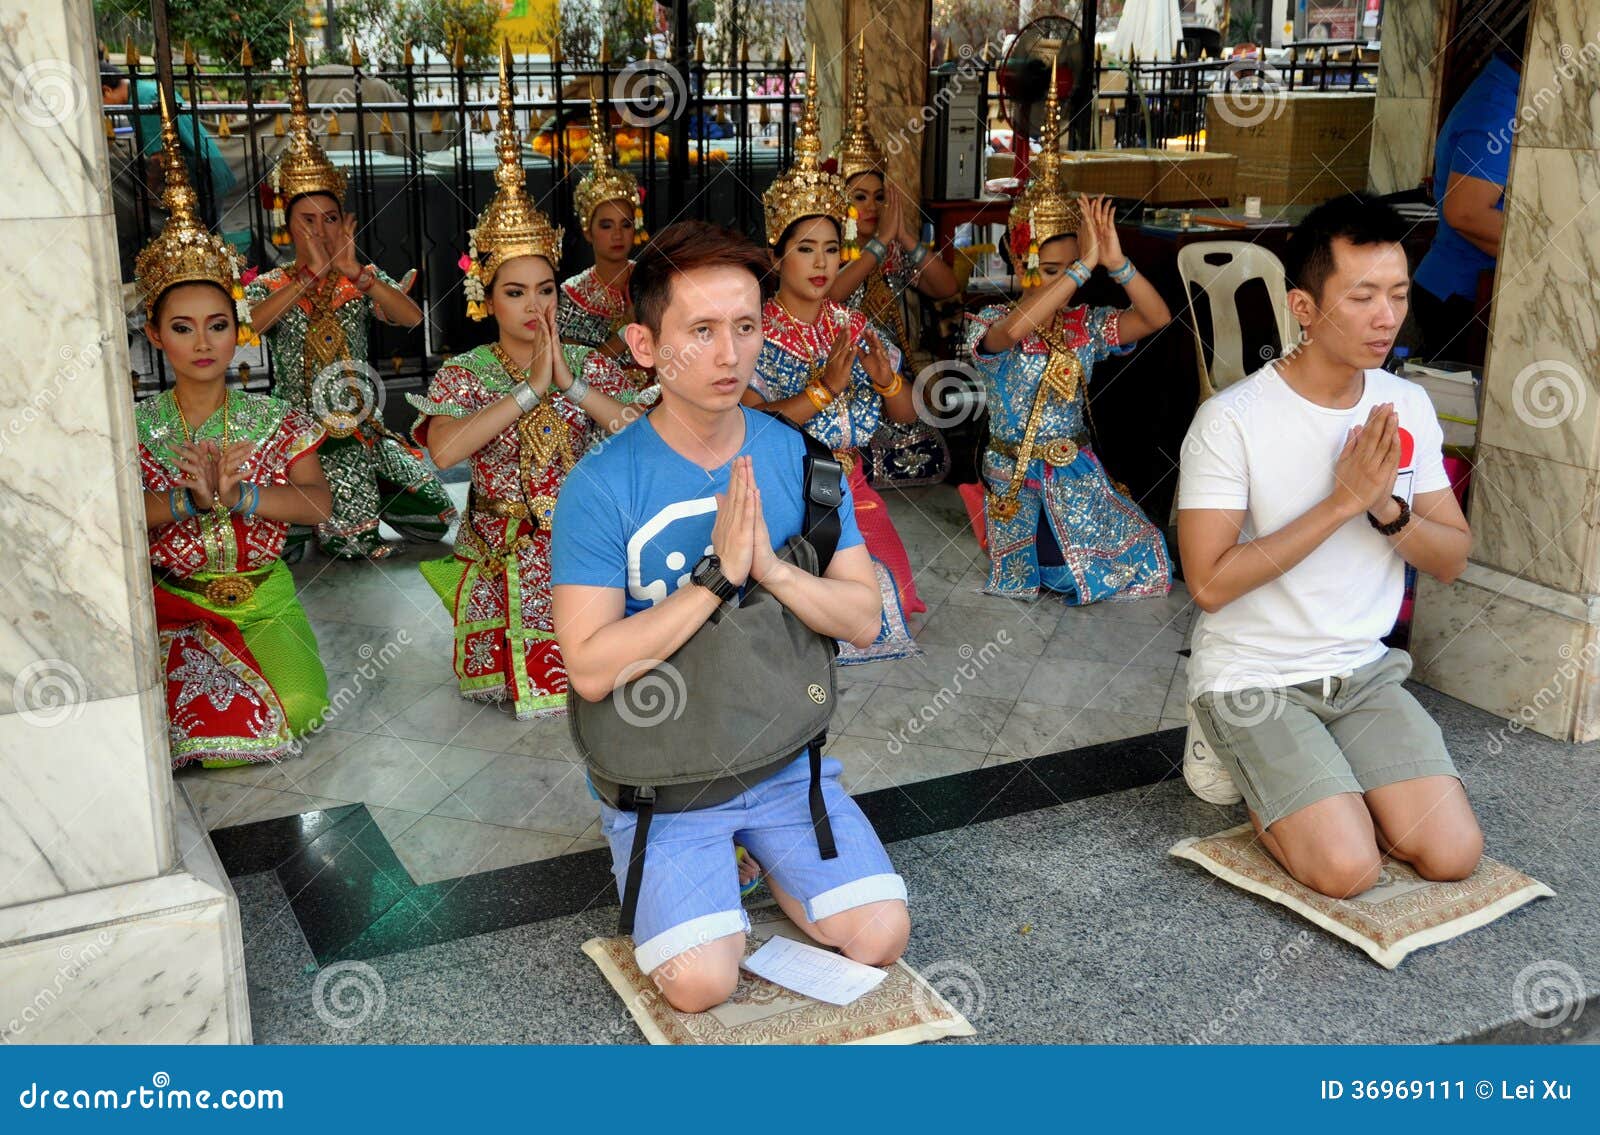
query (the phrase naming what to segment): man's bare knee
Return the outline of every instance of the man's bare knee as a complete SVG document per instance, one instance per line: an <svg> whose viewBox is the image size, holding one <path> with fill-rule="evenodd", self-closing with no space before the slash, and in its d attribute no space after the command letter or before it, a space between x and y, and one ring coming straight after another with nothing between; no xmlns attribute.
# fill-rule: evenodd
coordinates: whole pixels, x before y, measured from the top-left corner
<svg viewBox="0 0 1600 1135"><path fill-rule="evenodd" d="M650 972L650 976L670 1005L681 1012L702 1012L728 1001L738 983L739 961L743 952L743 934L725 937L681 953Z"/></svg>
<svg viewBox="0 0 1600 1135"><path fill-rule="evenodd" d="M1481 859L1483 848L1483 838L1480 831L1475 829L1456 838L1448 840L1437 840L1417 851L1410 861L1417 874L1430 881L1455 881L1464 879L1473 873Z"/></svg>
<svg viewBox="0 0 1600 1135"><path fill-rule="evenodd" d="M867 965L889 966L899 959L908 941L910 928L908 908L903 901L891 900L874 903L828 918L830 935L845 956Z"/></svg>
<svg viewBox="0 0 1600 1135"><path fill-rule="evenodd" d="M1332 848L1322 851L1310 862L1305 864L1295 873L1300 882L1329 897L1343 899L1359 895L1375 885L1381 873L1381 862L1375 844L1370 850L1357 848Z"/></svg>

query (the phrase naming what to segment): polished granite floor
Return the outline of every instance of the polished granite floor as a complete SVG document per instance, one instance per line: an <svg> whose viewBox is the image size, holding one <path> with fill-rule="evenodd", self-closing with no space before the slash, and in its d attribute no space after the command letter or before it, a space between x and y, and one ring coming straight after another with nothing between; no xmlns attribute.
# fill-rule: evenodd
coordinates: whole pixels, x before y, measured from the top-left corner
<svg viewBox="0 0 1600 1135"><path fill-rule="evenodd" d="M301 756L278 765L227 770L186 770L178 774L210 830L356 803L363 804L414 882L431 883L600 847L596 811L561 718L520 724L503 711L459 698L450 670L450 617L415 568L418 561L446 551L412 546L379 564L334 562L314 552L294 568L300 595L318 637L337 712ZM1182 725L1185 644L1193 608L1180 582L1166 599L1070 608L1053 598L1026 603L981 594L985 564L954 488L944 485L884 494L915 569L916 583L929 611L911 618L921 657L841 668L841 698L829 751L843 762L845 787L859 794ZM466 484L453 483L452 494L464 502Z"/></svg>
<svg viewBox="0 0 1600 1135"><path fill-rule="evenodd" d="M1548 883L1557 892L1456 940L1418 951L1391 972L1283 909L1232 888L1166 852L1176 839L1232 826L1243 811L1199 802L1171 774L1182 734L1173 731L865 794L862 799L908 887L914 927L906 959L974 1022L978 1043L1593 1043L1600 1038L1600 874L1600 792L1593 787L1593 749L1522 734L1485 744L1502 722L1431 690L1412 686L1444 730L1483 822L1490 853ZM340 824L320 832L270 821L218 836L240 898L254 1035L258 1043L641 1043L624 1006L579 949L586 938L614 933L616 908L598 852L578 852L538 879L533 864L418 889L395 903L404 920L435 933L427 944L372 942L331 961L307 884L381 852L381 845L350 856L329 845ZM540 893L568 893L576 902L535 910ZM305 841L276 871L259 869ZM344 823L371 832L370 822L357 812Z"/></svg>

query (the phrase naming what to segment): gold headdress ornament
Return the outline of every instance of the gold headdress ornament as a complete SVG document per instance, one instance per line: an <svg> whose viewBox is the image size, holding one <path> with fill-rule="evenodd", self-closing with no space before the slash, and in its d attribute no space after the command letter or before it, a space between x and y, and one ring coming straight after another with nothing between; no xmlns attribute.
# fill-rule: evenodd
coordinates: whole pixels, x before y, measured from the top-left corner
<svg viewBox="0 0 1600 1135"><path fill-rule="evenodd" d="M197 198L191 184L163 86L160 91L163 148L161 158L166 176L162 199L169 216L162 232L137 255L135 271L136 283L148 318L153 318L158 300L171 287L186 283L204 282L218 285L233 299L237 321L237 343L246 344L260 343L250 323L250 308L244 297L237 252L221 237L211 233L196 215Z"/></svg>
<svg viewBox="0 0 1600 1135"><path fill-rule="evenodd" d="M829 216L844 227L841 259L849 261L858 257L854 220L847 220L850 210L842 178L821 169L820 158L822 148L816 107L817 89L815 50L813 46L807 74L807 92L795 142L795 158L793 164L769 186L763 195L766 234L769 245L775 247L785 230L796 221L813 216Z"/></svg>
<svg viewBox="0 0 1600 1135"><path fill-rule="evenodd" d="M866 60L863 31L859 35L856 63L853 74L847 132L841 140L838 158L838 174L847 185L853 177L866 173L884 174L886 163L885 156L870 130L866 86Z"/></svg>
<svg viewBox="0 0 1600 1135"><path fill-rule="evenodd" d="M468 300L468 315L475 320L486 318L485 295L499 267L513 258L530 255L545 257L554 272L558 268L563 231L553 226L526 193L520 141L513 117L509 40L502 39L497 150L499 164L495 173L496 195L478 219L476 227L469 231L469 250L462 263L466 273L465 289Z"/></svg>
<svg viewBox="0 0 1600 1135"><path fill-rule="evenodd" d="M331 195L342 204L347 181L345 173L333 164L314 137L303 88L306 57L303 43L297 42L291 22L288 61L291 75L290 92L291 113L287 129L288 144L271 172L271 183L274 195L271 216L273 227L272 244L282 247L293 243L286 225L286 207L299 197L313 192Z"/></svg>
<svg viewBox="0 0 1600 1135"><path fill-rule="evenodd" d="M1045 118L1041 136L1041 153L1034 159L1032 179L1009 213L1008 227L1013 258L1021 258L1026 251L1026 263L1019 282L1024 286L1036 286L1043 281L1039 271L1039 247L1053 238L1076 233L1081 225L1080 210L1060 184L1059 111L1057 92L1057 67L1053 60L1045 108Z"/></svg>
<svg viewBox="0 0 1600 1135"><path fill-rule="evenodd" d="M584 231L588 230L595 211L603 204L613 201L630 203L634 211L635 227L634 244L643 244L648 238L643 222L642 203L636 179L631 174L613 167L612 162L610 136L607 119L608 109L602 109L591 84L590 95L590 172L581 179L574 192L574 205Z"/></svg>

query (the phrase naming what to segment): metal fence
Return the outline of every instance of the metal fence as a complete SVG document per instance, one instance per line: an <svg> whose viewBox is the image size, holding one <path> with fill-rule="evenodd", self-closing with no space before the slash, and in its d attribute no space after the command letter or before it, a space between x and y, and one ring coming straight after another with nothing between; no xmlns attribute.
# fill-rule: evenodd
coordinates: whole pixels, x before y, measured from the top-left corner
<svg viewBox="0 0 1600 1135"><path fill-rule="evenodd" d="M490 329L466 319L457 264L477 214L492 196L498 71L422 54L420 63L408 56L389 65L368 66L361 58L313 67L307 75L309 106L323 145L350 177L345 206L358 216L360 252L394 275L420 268L417 298L425 313L424 325L410 332L380 323L373 328L372 359L403 387L425 382L439 359L485 340ZM761 238L761 192L791 160L804 76L798 61L756 62L741 53L735 64L709 64L697 54L681 65L657 59L571 68L560 58L521 59L513 67L514 109L525 143L524 165L530 194L565 231L562 276L591 262L572 209L572 190L585 169L566 127L587 125L590 87L624 119L613 131L623 162L641 181L647 230L687 217L716 220ZM1116 146L1163 145L1170 138L1198 147L1209 92L1234 89L1367 90L1375 83L1377 64L1352 43L1293 44L1288 64L1211 60L1123 65L1096 61L1094 86L1074 92L1073 145L1103 145L1102 122ZM280 259L269 238L270 176L289 109L287 73L254 66L247 53L238 71L201 67L191 56L172 71L188 133L214 145L236 184L221 193L205 160L190 161L203 212L258 267ZM135 62L121 71L140 95L107 108L124 279L131 278L132 258L161 221L141 154L159 144L153 70ZM997 118L996 53L980 52L961 64L978 88L980 122ZM136 337L137 391L162 390L169 376ZM239 356L252 389L270 389L273 377L265 351L241 349ZM1333 58L1340 48L1349 48L1349 61Z"/></svg>
<svg viewBox="0 0 1600 1135"><path fill-rule="evenodd" d="M1199 149L1209 94L1230 91L1329 91L1376 92L1378 63L1375 54L1358 41L1309 41L1287 44L1288 59L1277 63L1251 59L1199 59L1165 63L1101 64L1097 69L1097 95L1111 121L1116 147L1163 146L1168 139L1182 139L1187 150ZM1107 90L1119 83L1108 81L1120 73L1125 90Z"/></svg>
<svg viewBox="0 0 1600 1135"><path fill-rule="evenodd" d="M563 276L591 262L572 207L572 191L587 166L587 141L567 129L588 126L590 89L624 120L611 129L623 165L640 179L647 230L684 218L712 219L761 237L761 192L791 160L803 75L792 59L714 66L696 57L685 69L657 59L574 68L559 58L515 63L513 109L524 140L524 167L530 194L564 231ZM456 263L466 248L466 233L493 194L499 72L424 57L391 67L366 67L362 61L313 67L307 74L308 106L322 146L347 173L346 207L358 217L361 253L395 275L420 267L418 299L427 317L416 331L376 325L371 353L401 379L426 380L432 361L480 342L488 332L466 320ZM181 131L197 141L187 156L203 213L258 267L279 260L270 242L270 178L289 112L289 75L247 64L235 71L204 70L191 59L173 71ZM130 278L132 257L161 224L149 163L138 156L160 143L153 71L135 64L122 71L139 97L107 108L124 279ZM241 351L253 387L271 389L270 362ZM222 193L206 157L213 146L236 184ZM165 388L169 377L153 356L140 391Z"/></svg>

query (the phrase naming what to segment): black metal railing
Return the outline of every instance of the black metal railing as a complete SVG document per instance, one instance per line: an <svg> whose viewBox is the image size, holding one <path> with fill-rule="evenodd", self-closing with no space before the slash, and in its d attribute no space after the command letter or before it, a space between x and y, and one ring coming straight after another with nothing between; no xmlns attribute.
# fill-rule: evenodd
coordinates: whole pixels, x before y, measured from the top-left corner
<svg viewBox="0 0 1600 1135"><path fill-rule="evenodd" d="M572 192L588 161L567 128L587 125L590 84L624 121L611 130L625 166L641 180L645 226L652 232L678 218L714 219L761 238L761 192L790 161L803 86L797 61L757 62L742 58L727 66L693 59L685 69L659 59L573 67L558 59L515 63L513 108L523 140L528 192L564 231L563 276L590 262L572 205ZM333 72L315 66L307 75L308 89L336 90L335 98L311 98L307 105L323 146L348 175L346 206L358 216L361 253L394 274L419 267L418 298L426 317L422 328L410 332L378 324L370 347L375 360L392 360L395 375L425 381L437 359L481 340L484 330L466 321L456 262L467 247L466 233L493 194L499 70L456 66L423 56L422 61L370 68L359 61ZM270 243L270 173L289 111L287 73L248 66L221 72L189 62L173 68L174 86L186 102L177 109L181 129L197 142L187 156L205 218L235 241L252 266L271 266L281 258ZM138 156L159 145L154 70L134 64L124 72L141 96L107 108L124 277L130 277L132 257L162 223L149 163ZM214 145L237 177L231 192L220 193L205 156ZM253 362L243 350L252 387L270 389L274 377L266 354ZM164 389L170 377L153 357L142 389ZM671 147L686 140L687 177L672 177ZM374 80L395 97L369 98Z"/></svg>

